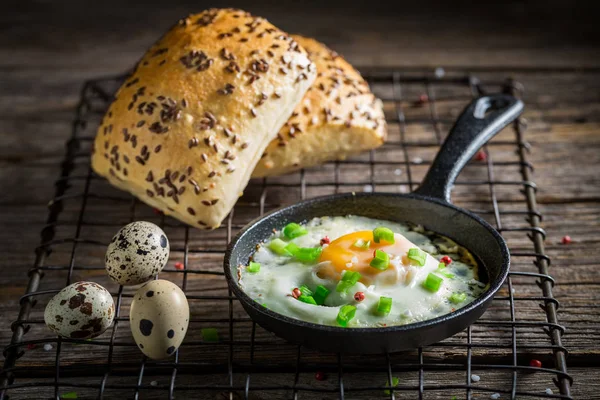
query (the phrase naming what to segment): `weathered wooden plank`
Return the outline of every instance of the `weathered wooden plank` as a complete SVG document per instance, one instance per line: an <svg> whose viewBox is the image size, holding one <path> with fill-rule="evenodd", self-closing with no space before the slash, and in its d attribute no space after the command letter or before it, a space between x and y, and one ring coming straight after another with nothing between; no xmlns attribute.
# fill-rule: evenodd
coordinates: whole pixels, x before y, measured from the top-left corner
<svg viewBox="0 0 600 400"><path fill-rule="evenodd" d="M530 160L535 166L539 208L545 217L543 225L548 232L547 251L554 262L550 272L558 282L553 292L562 305L558 316L567 329L564 341L570 352L569 364L576 379L573 394L580 398L598 398L598 346L600 322L598 257L600 198L597 170L600 163L600 75L597 71L541 72L535 70L559 67L599 67L597 45L593 40L598 27L585 7L564 4L524 5L487 10L456 4L449 10L436 8L436 18L404 3L381 11L373 4L371 13L355 12L346 7L315 13L309 1L283 9L254 3L252 12L265 15L285 29L316 36L349 57L351 61L364 66L446 66L448 74L463 74L452 69L468 64L483 81L503 80L509 74L525 84L527 131L524 138L532 144ZM146 47L178 16L203 8L201 3L164 7L147 6L140 19L140 8L109 3L83 4L73 2L58 11L42 4L1 13L0 72L0 175L0 345L6 344L10 336L10 322L16 318L18 297L26 290L26 270L31 267L58 171L82 81L106 74L118 74L130 67ZM414 102L428 87L402 84L402 105L408 123L407 136L410 141L432 141L437 130L446 131L471 93L463 87L433 85L429 88L440 123L430 121L430 107L414 107ZM297 350L258 328L257 340L278 345L259 347L255 354L255 364L288 366L281 376L266 374L252 375L251 386L292 382ZM86 226L80 234L106 242L114 230L129 220L129 199L116 191L126 202L89 201ZM480 346L473 351L474 360L483 362L493 355L498 362L510 362L510 350L493 346L511 344L511 330L475 325L472 340ZM408 191L406 161L391 147L378 152L378 160L399 163L376 168L376 189ZM196 345L198 329L190 329L189 344L182 348L180 362L215 359L224 368L213 375L203 375L204 383L226 384L227 347L215 348ZM513 186L496 187L504 227L526 226L523 216L504 212L525 211L523 198ZM453 199L462 206L487 212L484 216L494 223L488 187L458 184ZM108 353L93 346L66 344L61 366L104 363ZM459 347L435 347L425 350L425 362L465 362L465 333L448 340ZM223 278L188 274L186 285L191 294L227 294ZM193 327L218 326L227 339L226 323L199 322L203 317L227 316L226 301L207 312L206 302L195 301ZM17 365L49 374L54 355L39 348L29 350ZM410 148L408 160L414 180L419 182L437 148ZM57 231L58 237L70 237L74 234L80 202L66 200ZM190 250L225 247L224 231L208 234L191 231ZM76 252L76 265L101 268L103 247L82 245ZM517 328L517 345L550 345L549 339L540 328ZM344 165L341 181L365 180L344 189L363 190L370 180L363 165ZM545 391L553 374L519 375L518 390ZM536 300L516 300L517 319L544 321ZM191 254L188 268L220 271L220 256ZM499 390L510 386L510 374L491 371L482 375L480 386ZM26 339L51 340L41 321L43 307L37 306L32 314L32 328ZM425 385L465 382L465 376L425 370ZM487 147L495 163L515 161L513 146L496 143ZM110 386L135 382L131 377L109 377L106 397L132 397L133 391ZM138 366L139 354L132 346L117 346L113 362ZM531 279L512 278L517 299L541 294ZM486 165L474 162L460 175L461 182L487 179ZM56 245L46 265L67 266L71 245ZM47 271L41 289L58 289L66 283L66 271ZM548 349L519 349L519 363L526 365L530 356L551 364ZM510 247L525 252L533 248L523 232L506 234ZM517 166L497 166L493 169L498 180L521 180ZM50 397L54 393L48 389L16 389L11 398ZM509 320L506 301L495 301L485 318ZM379 83L373 87L386 101L386 113L394 117L393 90ZM73 279L89 278L104 283L115 291L101 270L87 271L74 270ZM296 189L283 196L274 188L269 190L268 207L273 207L301 193ZM158 389L142 388L142 398L163 398L168 381L161 375ZM311 173L311 182L334 182L332 165ZM251 332L250 322L235 322L234 340L247 341ZM240 368L250 362L249 346L240 344L233 359ZM251 390L251 398L290 398L291 390L257 393ZM126 320L118 322L117 343L131 344ZM523 271L536 271L531 258L514 259L514 268ZM237 213L237 225L257 215L254 207L246 206ZM344 379L349 389L365 384L359 373L347 373ZM175 246L183 246L183 228L169 227L168 232ZM416 372L403 371L400 377L406 386L418 384ZM393 362L404 364L417 361L414 352L394 356ZM262 187L255 181L243 201L254 202ZM308 351L302 358L309 368L324 356ZM320 384L337 387L335 360L331 360L330 380ZM315 385L313 371L300 374L300 384ZM323 189L307 187L308 196L334 191L334 185ZM452 394L425 390L425 398L449 398ZM234 384L243 386L247 375L234 369ZM351 394L353 398L371 398L382 395L380 391ZM178 383L196 383L197 376L178 374ZM164 277L183 284L183 273L167 272ZM81 159L74 175L86 176L86 159ZM100 193L110 190L107 185L94 181L91 190ZM76 389L82 397L95 397L98 389ZM149 209L141 210L135 218L158 218ZM73 382L99 383L99 378L68 378ZM399 137L399 124L390 124L391 140ZM561 236L570 234L575 242L568 246L560 244ZM415 390L399 393L398 398L415 398ZM182 258L182 252L174 251L169 267ZM245 315L236 302L234 316L244 319ZM515 139L508 131L500 135L499 140ZM331 27L330 14L336 13L337 28ZM482 68L505 68L503 72L485 72ZM77 181L71 190L82 190L84 181ZM563 18L574 10L581 14L575 18ZM300 391L300 398L315 398L310 393ZM195 396L214 396L214 392L197 392ZM475 392L476 397L489 397L489 392ZM511 30L501 29L510 20ZM405 69L403 74L422 74ZM461 101L449 100L460 93ZM146 386L153 379L144 377Z"/></svg>

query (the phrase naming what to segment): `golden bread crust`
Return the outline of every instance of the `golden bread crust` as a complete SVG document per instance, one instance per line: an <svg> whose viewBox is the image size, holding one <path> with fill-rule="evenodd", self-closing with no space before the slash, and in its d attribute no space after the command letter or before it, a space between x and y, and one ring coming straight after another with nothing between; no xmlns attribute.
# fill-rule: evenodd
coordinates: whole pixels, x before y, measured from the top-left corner
<svg viewBox="0 0 600 400"><path fill-rule="evenodd" d="M116 186L130 192L148 204L193 226L210 229L218 227L246 186L251 172L268 144L276 135L315 78L317 70L304 51L294 40L265 20L240 10L226 9L213 9L187 17L180 21L150 48L137 65L135 70L118 91L97 132L92 159L92 168Z"/></svg>
<svg viewBox="0 0 600 400"><path fill-rule="evenodd" d="M373 95L364 79L350 64L335 52L316 40L296 35L291 36L306 50L317 68L317 77L313 84L275 139L270 143L253 173L253 177L273 176L316 165L333 160L340 160L352 155L381 146L388 134L381 101Z"/></svg>

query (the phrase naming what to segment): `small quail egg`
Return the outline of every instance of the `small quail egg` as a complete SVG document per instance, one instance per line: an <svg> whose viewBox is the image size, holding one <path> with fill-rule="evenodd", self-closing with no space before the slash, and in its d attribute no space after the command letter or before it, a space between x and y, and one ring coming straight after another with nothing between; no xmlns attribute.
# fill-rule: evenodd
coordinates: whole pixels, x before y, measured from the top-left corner
<svg viewBox="0 0 600 400"><path fill-rule="evenodd" d="M93 282L80 281L72 284L64 288L49 301L44 311L44 319L47 326L59 335L67 338L80 339L92 338L100 335L110 326L114 318L114 303L111 294L103 287Z"/></svg>
<svg viewBox="0 0 600 400"><path fill-rule="evenodd" d="M105 265L109 277L114 281L122 285L136 285L147 281L162 270L168 261L169 253L169 243L164 231L154 224L146 221L138 221L129 224L122 228L112 239L106 252Z"/></svg>
<svg viewBox="0 0 600 400"><path fill-rule="evenodd" d="M134 340L143 353L151 359L161 359L171 356L181 344L187 331L189 320L189 307L185 294L177 285L165 280L153 280L140 287L135 294L131 304L130 313L130 327Z"/></svg>

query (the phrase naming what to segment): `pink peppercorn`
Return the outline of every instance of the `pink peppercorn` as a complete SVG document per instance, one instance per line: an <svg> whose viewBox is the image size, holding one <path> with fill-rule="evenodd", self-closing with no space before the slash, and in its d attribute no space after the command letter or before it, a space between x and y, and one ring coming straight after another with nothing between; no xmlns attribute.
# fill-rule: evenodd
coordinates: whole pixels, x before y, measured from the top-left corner
<svg viewBox="0 0 600 400"><path fill-rule="evenodd" d="M487 159L487 155L484 150L479 150L476 155L475 158L475 160L480 161L486 161Z"/></svg>
<svg viewBox="0 0 600 400"><path fill-rule="evenodd" d="M424 93L420 95L419 98L415 104L417 106L422 106L430 101L427 94Z"/></svg>
<svg viewBox="0 0 600 400"><path fill-rule="evenodd" d="M536 359L532 359L529 364L531 367L540 368L542 367L542 362Z"/></svg>
<svg viewBox="0 0 600 400"><path fill-rule="evenodd" d="M323 372L319 371L318 370L315 374L315 379L319 381L324 381L326 378L325 374Z"/></svg>
<svg viewBox="0 0 600 400"><path fill-rule="evenodd" d="M444 256L439 260L447 266L448 265L452 263L452 259L448 256Z"/></svg>

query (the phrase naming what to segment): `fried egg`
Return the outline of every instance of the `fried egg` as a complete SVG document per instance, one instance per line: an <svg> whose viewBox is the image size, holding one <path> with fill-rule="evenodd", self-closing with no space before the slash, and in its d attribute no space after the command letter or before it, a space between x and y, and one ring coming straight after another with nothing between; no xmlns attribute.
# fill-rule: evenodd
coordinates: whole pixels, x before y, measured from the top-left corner
<svg viewBox="0 0 600 400"><path fill-rule="evenodd" d="M260 264L260 269L240 266L238 272L240 287L259 304L286 316L314 323L339 326L343 306L354 306L354 314L343 327L375 327L406 324L433 318L449 313L469 303L482 294L488 286L478 280L478 265L468 251L447 238L427 232L421 227L412 227L406 224L357 216L317 217L301 225L302 234L291 239L281 231L276 231L264 243L260 243L251 261ZM374 228L385 227L393 232L393 240L375 240ZM314 257L307 259L295 256L290 248L309 248ZM312 304L318 286L326 288L329 293L320 304ZM375 268L372 264L377 252L388 257L384 268ZM381 313L381 298L392 299L390 312ZM339 290L345 275L359 279L341 286L344 290ZM419 260L409 256L411 249L418 249L422 256ZM288 246L286 251L271 245L273 241ZM307 291L314 295L299 298L300 288ZM440 261L445 255L450 262L447 266Z"/></svg>

